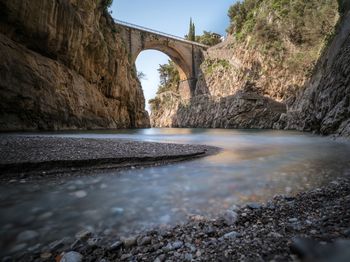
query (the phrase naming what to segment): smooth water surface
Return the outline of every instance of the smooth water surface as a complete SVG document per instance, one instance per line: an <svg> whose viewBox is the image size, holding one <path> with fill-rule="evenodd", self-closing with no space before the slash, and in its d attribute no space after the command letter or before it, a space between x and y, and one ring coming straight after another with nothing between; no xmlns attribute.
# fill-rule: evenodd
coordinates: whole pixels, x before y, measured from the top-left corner
<svg viewBox="0 0 350 262"><path fill-rule="evenodd" d="M316 136L294 132L278 131L230 130L216 129L142 129L134 130L39 134L44 135L66 137L124 139L159 142L205 144L224 148L219 154L199 159L155 167L139 168L117 171L98 172L84 176L71 176L57 180L33 181L17 180L12 183L0 185L0 242L2 254L23 250L33 250L53 241L67 237L74 237L74 234L83 229L124 236L155 226L184 222L192 214L216 216L234 204L242 204L248 202L262 202L277 194L292 194L302 190L317 187L337 177L350 173L350 144ZM27 230L33 231L30 239L23 240L23 233Z"/></svg>

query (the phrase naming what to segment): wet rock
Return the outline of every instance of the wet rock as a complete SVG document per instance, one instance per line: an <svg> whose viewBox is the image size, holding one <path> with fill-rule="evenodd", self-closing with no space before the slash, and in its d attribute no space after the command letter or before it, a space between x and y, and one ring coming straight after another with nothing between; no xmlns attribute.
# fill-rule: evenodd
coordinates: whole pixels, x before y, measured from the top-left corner
<svg viewBox="0 0 350 262"><path fill-rule="evenodd" d="M276 232L270 232L268 235L268 237L278 238L282 238L283 236L280 234Z"/></svg>
<svg viewBox="0 0 350 262"><path fill-rule="evenodd" d="M99 239L97 238L90 238L87 240L87 244L92 247L94 246L98 246L97 245L99 241Z"/></svg>
<svg viewBox="0 0 350 262"><path fill-rule="evenodd" d="M223 215L224 221L225 219L226 224L231 225L235 224L238 218L238 217L237 213L231 210L226 210L224 214Z"/></svg>
<svg viewBox="0 0 350 262"><path fill-rule="evenodd" d="M123 244L123 242L119 241L117 241L115 242L109 246L108 250L112 251L115 250L119 249Z"/></svg>
<svg viewBox="0 0 350 262"><path fill-rule="evenodd" d="M188 253L187 252L184 256L184 261L192 261L193 257L192 254Z"/></svg>
<svg viewBox="0 0 350 262"><path fill-rule="evenodd" d="M201 221L205 221L207 219L203 216L199 215L193 215L188 218L193 221L199 221L197 222Z"/></svg>
<svg viewBox="0 0 350 262"><path fill-rule="evenodd" d="M185 243L185 247L186 247L191 250L192 253L196 252L196 250L195 246L189 243Z"/></svg>
<svg viewBox="0 0 350 262"><path fill-rule="evenodd" d="M50 251L56 251L58 249L62 248L64 245L64 240L59 240L55 241L49 244L49 247Z"/></svg>
<svg viewBox="0 0 350 262"><path fill-rule="evenodd" d="M48 252L44 253L43 252L40 256L40 258L46 260L52 257L52 254Z"/></svg>
<svg viewBox="0 0 350 262"><path fill-rule="evenodd" d="M72 249L75 249L78 245L82 243L81 240L77 239L70 245L71 250Z"/></svg>
<svg viewBox="0 0 350 262"><path fill-rule="evenodd" d="M34 252L38 250L39 250L39 249L41 246L41 244L39 243L35 245L28 248L27 247L28 252Z"/></svg>
<svg viewBox="0 0 350 262"><path fill-rule="evenodd" d="M39 233L35 231L31 230L26 230L28 231L24 231L17 236L17 241L19 242L23 242L30 241L37 238L39 235Z"/></svg>
<svg viewBox="0 0 350 262"><path fill-rule="evenodd" d="M154 261L155 262L163 262L165 260L166 256L163 254L159 255Z"/></svg>
<svg viewBox="0 0 350 262"><path fill-rule="evenodd" d="M123 254L120 259L122 260L126 260L132 257L132 255L130 254Z"/></svg>
<svg viewBox="0 0 350 262"><path fill-rule="evenodd" d="M60 261L61 262L81 262L83 258L83 256L79 253L74 251L70 251L70 252L65 253L62 257Z"/></svg>
<svg viewBox="0 0 350 262"><path fill-rule="evenodd" d="M123 245L128 248L133 246L136 245L137 241L137 238L135 237L127 237L129 238L124 238L123 241Z"/></svg>
<svg viewBox="0 0 350 262"><path fill-rule="evenodd" d="M75 237L76 239L84 241L86 240L92 236L92 232L88 230L83 230L79 232L75 235Z"/></svg>
<svg viewBox="0 0 350 262"><path fill-rule="evenodd" d="M173 250L174 248L175 250L181 248L183 246L183 242L181 241L176 241L172 243Z"/></svg>
<svg viewBox="0 0 350 262"><path fill-rule="evenodd" d="M263 206L261 204L252 202L253 203L248 203L247 206L248 208L253 209L259 209Z"/></svg>
<svg viewBox="0 0 350 262"><path fill-rule="evenodd" d="M163 246L163 251L166 252L172 251L173 249L172 245L173 244L169 243L164 247Z"/></svg>
<svg viewBox="0 0 350 262"><path fill-rule="evenodd" d="M223 238L226 239L230 240L235 239L238 237L241 237L241 234L235 231L231 231L231 232L224 234Z"/></svg>
<svg viewBox="0 0 350 262"><path fill-rule="evenodd" d="M152 238L148 236L144 236L146 237L143 237L139 239L138 238L137 244L141 246L150 244L152 239Z"/></svg>
<svg viewBox="0 0 350 262"><path fill-rule="evenodd" d="M179 249L184 245L182 241L174 241L176 242L168 243L164 248L163 246L163 251L167 252Z"/></svg>

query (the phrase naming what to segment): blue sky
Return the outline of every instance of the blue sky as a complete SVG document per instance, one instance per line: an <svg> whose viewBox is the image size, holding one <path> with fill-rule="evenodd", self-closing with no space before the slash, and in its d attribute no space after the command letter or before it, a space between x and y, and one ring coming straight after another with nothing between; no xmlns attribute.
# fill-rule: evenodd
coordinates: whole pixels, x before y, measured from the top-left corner
<svg viewBox="0 0 350 262"><path fill-rule="evenodd" d="M233 4L236 0L174 0L170 1L166 0L114 0L111 10L114 18L153 29L167 33L183 37L188 31L189 21L191 16L196 28L196 34L202 34L203 30L215 32L225 36L225 30L229 24L229 20L227 13L229 6ZM164 54L160 52L151 50L147 50L142 52L137 59L136 64L137 70L143 72L147 77L141 81L146 100L146 109L149 109L147 102L149 99L154 98L159 84L159 76L157 70L160 64L166 63L169 58Z"/></svg>

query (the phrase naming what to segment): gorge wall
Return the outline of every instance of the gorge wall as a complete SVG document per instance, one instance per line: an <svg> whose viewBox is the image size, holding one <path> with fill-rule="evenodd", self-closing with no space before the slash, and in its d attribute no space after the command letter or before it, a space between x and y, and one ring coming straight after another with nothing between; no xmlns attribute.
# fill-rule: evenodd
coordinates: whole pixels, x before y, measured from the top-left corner
<svg viewBox="0 0 350 262"><path fill-rule="evenodd" d="M319 132L323 134L339 133L348 136L349 122L349 41L349 18L346 14L349 8L345 1L329 0L316 1L246 0L236 9L243 10L235 13L235 8L229 9L233 16L229 35L224 42L209 49L205 55L206 59L202 65L194 96L189 100L182 99L180 94L172 92L159 93L152 107L151 122L153 126L195 127L248 128L267 128L294 129ZM239 15L245 13L244 18Z"/></svg>
<svg viewBox="0 0 350 262"><path fill-rule="evenodd" d="M129 60L128 54L111 18L108 14L103 0L60 0L56 1L38 0L0 0L0 130L35 130L82 129L144 127L149 126L149 117L144 108L145 103L142 89L133 64Z"/></svg>
<svg viewBox="0 0 350 262"><path fill-rule="evenodd" d="M305 131L314 131L321 134L326 135L334 134L346 137L350 137L350 11L347 11L340 23L336 35L326 51L319 61L311 78L299 92L295 101L286 114L282 114L278 124L277 122L275 128L294 129Z"/></svg>

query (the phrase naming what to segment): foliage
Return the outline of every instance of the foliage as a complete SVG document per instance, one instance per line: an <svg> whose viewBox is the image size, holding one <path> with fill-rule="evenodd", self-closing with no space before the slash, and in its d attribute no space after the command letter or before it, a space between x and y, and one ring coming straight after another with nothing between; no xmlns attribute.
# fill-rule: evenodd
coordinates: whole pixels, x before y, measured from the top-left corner
<svg viewBox="0 0 350 262"><path fill-rule="evenodd" d="M336 16L337 0L311 0L306 1L302 0L246 0L242 2L238 2L230 7L228 14L231 20L230 25L227 31L231 34L235 35L237 39L242 41L248 37L248 35L253 37L255 42L259 44L273 41L281 41L285 39L296 45L307 45L311 46L319 43L322 38L332 30L334 22L334 17Z"/></svg>
<svg viewBox="0 0 350 262"><path fill-rule="evenodd" d="M178 89L180 81L180 76L175 64L170 59L167 64L164 64L160 65L158 70L160 78L160 84L158 88L157 95L154 99L149 100L148 103L150 104L151 110L152 112L156 112L160 107L166 103L168 103L169 97L167 96L161 96L164 98L160 99L160 94L170 91L174 93L178 93Z"/></svg>
<svg viewBox="0 0 350 262"><path fill-rule="evenodd" d="M155 98L149 100L148 103L150 106L152 112L154 112L158 110L160 106L161 102L160 98L159 97L155 97Z"/></svg>
<svg viewBox="0 0 350 262"><path fill-rule="evenodd" d="M177 92L178 85L180 81L180 78L179 73L174 62L173 62L169 60L167 64L160 65L160 66L158 70L160 77L160 86L159 86L157 94L167 91L172 91Z"/></svg>
<svg viewBox="0 0 350 262"><path fill-rule="evenodd" d="M305 72L314 64L318 57L319 53L327 42L326 40L333 35L335 24L339 16L337 10L338 6L338 2L349 3L350 1L346 0L245 0L236 3L229 8L228 15L230 18L230 25L227 31L234 36L238 42L244 42L250 47L262 54L279 63L283 63L283 61L292 62L290 68L294 73L302 72L302 67ZM339 6L339 11L345 8Z"/></svg>
<svg viewBox="0 0 350 262"><path fill-rule="evenodd" d="M243 27L247 21L252 19L254 15L254 11L258 8L260 4L263 0L245 0L244 2L240 2L240 1L237 2L229 8L228 15L231 21L230 26L227 30L229 34L233 34L234 32L239 33L240 33Z"/></svg>
<svg viewBox="0 0 350 262"><path fill-rule="evenodd" d="M109 8L112 6L113 2L113 0L102 0L102 5L106 11L107 9L108 11L108 7Z"/></svg>
<svg viewBox="0 0 350 262"><path fill-rule="evenodd" d="M185 38L190 41L194 41L196 40L195 27L194 22L193 24L192 18L190 18L189 31L187 35L186 34Z"/></svg>
<svg viewBox="0 0 350 262"><path fill-rule="evenodd" d="M212 46L213 46L221 42L221 36L219 34L208 31L204 31L202 36L196 36L196 42L198 42L205 45Z"/></svg>
<svg viewBox="0 0 350 262"><path fill-rule="evenodd" d="M146 74L145 74L141 71L137 71L137 76L139 80L147 79L146 78Z"/></svg>
<svg viewBox="0 0 350 262"><path fill-rule="evenodd" d="M205 72L207 75L211 75L214 71L215 70L219 69L226 70L230 68L230 62L224 59L208 59L206 60L205 61Z"/></svg>

